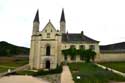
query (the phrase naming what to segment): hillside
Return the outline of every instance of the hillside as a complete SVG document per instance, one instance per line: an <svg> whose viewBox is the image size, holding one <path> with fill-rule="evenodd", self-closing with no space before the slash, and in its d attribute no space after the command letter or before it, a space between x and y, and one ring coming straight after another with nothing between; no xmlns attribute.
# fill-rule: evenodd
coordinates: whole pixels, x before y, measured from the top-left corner
<svg viewBox="0 0 125 83"><path fill-rule="evenodd" d="M29 53L29 48L17 46L4 41L1 41L0 44L0 56L6 56L19 55L28 55Z"/></svg>

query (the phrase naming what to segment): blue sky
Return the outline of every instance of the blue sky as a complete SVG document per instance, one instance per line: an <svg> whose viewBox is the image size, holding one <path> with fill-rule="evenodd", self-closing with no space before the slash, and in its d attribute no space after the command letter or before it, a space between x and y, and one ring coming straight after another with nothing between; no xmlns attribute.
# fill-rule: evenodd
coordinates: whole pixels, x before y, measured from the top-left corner
<svg viewBox="0 0 125 83"><path fill-rule="evenodd" d="M85 35L89 36L90 37L99 41L101 45L108 44L125 41L125 4L124 6L125 2L124 0L0 0L0 41L6 41L8 42L16 45L30 47L30 41L31 37L33 20L36 13L37 9L39 9L40 21L40 29L41 31L49 20L49 18L57 30L58 28L59 30L59 24L62 8L64 8L66 21L66 30L70 33L79 33L83 30Z"/></svg>

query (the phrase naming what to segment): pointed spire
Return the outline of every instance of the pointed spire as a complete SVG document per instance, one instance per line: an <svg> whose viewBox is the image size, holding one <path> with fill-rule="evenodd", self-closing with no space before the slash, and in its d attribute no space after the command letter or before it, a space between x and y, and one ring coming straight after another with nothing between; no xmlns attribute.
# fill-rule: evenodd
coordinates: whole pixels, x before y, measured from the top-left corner
<svg viewBox="0 0 125 83"><path fill-rule="evenodd" d="M61 21L65 22L65 20L64 9L62 9L62 12L60 22L63 22Z"/></svg>
<svg viewBox="0 0 125 83"><path fill-rule="evenodd" d="M39 24L39 10L37 10L36 15L34 19L34 22L38 22Z"/></svg>

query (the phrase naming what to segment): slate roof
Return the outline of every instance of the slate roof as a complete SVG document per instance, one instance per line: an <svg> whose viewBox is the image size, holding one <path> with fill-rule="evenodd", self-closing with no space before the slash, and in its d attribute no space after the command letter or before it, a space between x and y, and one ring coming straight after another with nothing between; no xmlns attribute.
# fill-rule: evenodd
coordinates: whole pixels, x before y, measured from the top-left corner
<svg viewBox="0 0 125 83"><path fill-rule="evenodd" d="M39 10L37 10L36 15L34 19L34 22L38 22L39 24Z"/></svg>
<svg viewBox="0 0 125 83"><path fill-rule="evenodd" d="M65 20L64 9L62 9L62 12L60 22L65 22Z"/></svg>
<svg viewBox="0 0 125 83"><path fill-rule="evenodd" d="M81 42L94 43L98 43L100 42L93 39L81 34L69 33L65 33L63 34L62 35L62 42L65 42L70 43L68 42L72 43Z"/></svg>
<svg viewBox="0 0 125 83"><path fill-rule="evenodd" d="M124 52L125 54L125 42L121 42L119 43L118 43L107 45L100 46L100 52L105 53L113 53L111 52L115 53L113 52L118 53Z"/></svg>

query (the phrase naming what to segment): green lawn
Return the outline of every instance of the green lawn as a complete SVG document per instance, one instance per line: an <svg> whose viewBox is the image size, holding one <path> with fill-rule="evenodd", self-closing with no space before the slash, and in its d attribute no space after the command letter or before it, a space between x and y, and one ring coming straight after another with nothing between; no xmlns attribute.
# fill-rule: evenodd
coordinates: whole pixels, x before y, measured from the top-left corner
<svg viewBox="0 0 125 83"><path fill-rule="evenodd" d="M14 61L4 62L0 62L0 66L7 66L14 67L18 67L24 65L28 63L28 60L17 60L19 61Z"/></svg>
<svg viewBox="0 0 125 83"><path fill-rule="evenodd" d="M107 67L113 68L114 69L125 73L125 62L104 62L102 63L98 63Z"/></svg>
<svg viewBox="0 0 125 83"><path fill-rule="evenodd" d="M8 71L8 69L14 70L13 69L15 68L9 68L5 67L7 68L0 67L0 73L7 71Z"/></svg>
<svg viewBox="0 0 125 83"><path fill-rule="evenodd" d="M124 78L121 76L115 74L111 72L98 67L95 65L91 63L72 63L68 64L70 69L73 76L73 81L74 79L75 83L108 83L110 81L125 81L125 78ZM76 76L80 76L82 78L80 79L76 79Z"/></svg>
<svg viewBox="0 0 125 83"><path fill-rule="evenodd" d="M0 73L3 72L7 71L9 69L15 69L17 67L24 66L22 65L28 64L28 60L26 59L24 60L11 61L0 62Z"/></svg>

